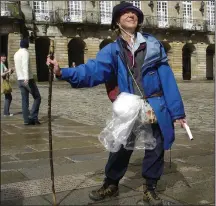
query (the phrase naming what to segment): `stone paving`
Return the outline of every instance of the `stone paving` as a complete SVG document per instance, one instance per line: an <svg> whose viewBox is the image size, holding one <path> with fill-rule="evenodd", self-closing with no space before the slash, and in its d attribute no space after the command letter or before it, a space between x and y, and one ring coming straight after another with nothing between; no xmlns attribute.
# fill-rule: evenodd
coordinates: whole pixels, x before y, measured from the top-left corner
<svg viewBox="0 0 216 206"><path fill-rule="evenodd" d="M142 198L142 188L141 165L144 151L135 151L131 159L127 173L120 183L120 193L119 197L98 202L91 201L88 197L88 192L100 186L104 176L104 167L107 161L108 153L98 141L97 136L105 125L107 119L111 118L111 104L108 99L103 85L94 88L84 89L73 89L67 84L63 82L54 82L53 91L52 123L53 133L54 163L57 198L58 205L136 205L136 202ZM184 101L188 121L195 139L191 142L182 128L176 127L176 139L171 152L172 157L171 168L169 163L170 151L166 151L164 174L158 186L158 192L164 200L164 205L214 205L214 90L214 83L210 81L200 82L178 82ZM21 111L21 97L16 85L13 85L13 102L10 111L16 115L12 117L1 117L1 205L52 205L48 144L47 111L48 86L46 82L38 84L42 98L40 113L41 126L24 126ZM1 109L3 109L3 97L1 97Z"/></svg>

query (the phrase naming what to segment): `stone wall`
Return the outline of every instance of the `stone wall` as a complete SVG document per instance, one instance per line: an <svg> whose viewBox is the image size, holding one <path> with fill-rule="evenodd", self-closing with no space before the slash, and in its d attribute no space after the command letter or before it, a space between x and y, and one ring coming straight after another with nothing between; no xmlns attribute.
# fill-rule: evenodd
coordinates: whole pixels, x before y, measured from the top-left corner
<svg viewBox="0 0 216 206"><path fill-rule="evenodd" d="M177 79L178 78L182 78L182 50L183 44L184 43L180 42L175 41L177 42L172 42L170 43L171 49L172 52L171 52L169 56L171 67L172 65L172 69Z"/></svg>
<svg viewBox="0 0 216 206"><path fill-rule="evenodd" d="M99 50L99 46L100 42L101 42L99 38L89 38L85 39L85 41L87 45L88 50L87 53L89 59L95 58L97 53Z"/></svg>
<svg viewBox="0 0 216 206"><path fill-rule="evenodd" d="M9 33L8 38L8 67L11 68L15 68L14 63L14 55L18 50L20 47L20 43L21 35L18 33ZM11 80L15 80L16 78L16 76L15 71L13 75L11 75Z"/></svg>
<svg viewBox="0 0 216 206"><path fill-rule="evenodd" d="M67 50L68 41L67 37L63 37L64 36L60 37L56 37L53 39L55 43L55 56L57 60L61 66L62 67L68 67L68 48Z"/></svg>
<svg viewBox="0 0 216 206"><path fill-rule="evenodd" d="M200 43L195 44L197 57L196 60L196 70L194 74L194 76L195 76L200 79L200 78L203 79L206 77L206 49L208 45L202 42L198 42Z"/></svg>
<svg viewBox="0 0 216 206"><path fill-rule="evenodd" d="M160 30L153 28L148 30L145 32L151 33L161 41L166 42L170 47L168 54L169 63L176 77L177 78L182 79L182 49L185 44L189 42L191 44L195 47L195 51L192 53L191 62L192 67L191 70L192 79L206 79L206 48L211 44L215 44L213 35L196 32L192 35L185 31L174 31L167 29L166 31L162 29ZM91 26L87 25L65 24L64 26L58 27L54 25L49 25L47 32L47 36L55 41L55 55L62 68L68 66L68 42L77 35L77 27L84 29L81 37L86 44L86 47L84 53L84 62L86 63L88 59L95 58L97 53L99 50L99 45L102 40L112 35L108 30L108 26L93 24ZM13 57L14 53L19 49L19 43L21 38L21 34L10 32L8 39L8 59L9 67L14 67ZM168 17L177 17L182 18L183 7L181 2L179 2L180 6L179 14L175 8L177 1L168 1ZM201 2L196 1L192 3L193 19L206 19L206 6L205 8L203 17L199 10ZM145 15L151 15L156 16L157 12L157 2L153 2L154 6L153 12L148 5L150 1L141 1L141 6ZM36 76L36 67L35 44L30 44L29 48L31 67ZM95 1L95 8L90 1L82 2L85 11L98 13L99 9L99 2ZM54 5L53 1L49 3L51 9L55 10L59 8L66 9L68 6L66 1L56 1ZM38 37L45 36L44 31L44 25L39 24L36 25ZM119 2L117 1L113 2L113 6Z"/></svg>

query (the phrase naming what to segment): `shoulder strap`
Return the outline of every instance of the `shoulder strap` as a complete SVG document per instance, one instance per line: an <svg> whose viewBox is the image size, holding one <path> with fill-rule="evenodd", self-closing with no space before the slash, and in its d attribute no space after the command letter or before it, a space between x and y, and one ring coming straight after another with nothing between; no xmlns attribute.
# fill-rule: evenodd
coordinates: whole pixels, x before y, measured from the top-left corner
<svg viewBox="0 0 216 206"><path fill-rule="evenodd" d="M118 69L118 56L116 52L116 42L112 42L114 43L111 43L111 52L113 60L115 65L115 68L114 73L115 71L115 74Z"/></svg>

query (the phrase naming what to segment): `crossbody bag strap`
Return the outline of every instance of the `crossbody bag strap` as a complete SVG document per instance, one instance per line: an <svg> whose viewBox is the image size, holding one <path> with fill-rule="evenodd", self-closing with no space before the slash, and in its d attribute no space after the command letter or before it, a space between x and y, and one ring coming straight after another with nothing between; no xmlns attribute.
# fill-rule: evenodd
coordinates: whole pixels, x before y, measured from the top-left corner
<svg viewBox="0 0 216 206"><path fill-rule="evenodd" d="M135 79L133 75L129 66L129 59L127 55L125 55L124 49L122 52L123 52L126 62L128 71L131 76L133 81L134 81L135 85L137 88L142 98L144 98L144 94L142 92ZM121 40L119 42L121 45L122 50L123 48L123 46Z"/></svg>

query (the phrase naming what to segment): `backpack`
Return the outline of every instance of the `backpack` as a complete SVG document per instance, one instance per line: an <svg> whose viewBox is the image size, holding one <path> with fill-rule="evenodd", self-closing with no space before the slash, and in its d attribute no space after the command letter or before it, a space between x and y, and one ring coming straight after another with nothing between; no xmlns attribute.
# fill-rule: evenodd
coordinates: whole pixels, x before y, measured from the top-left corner
<svg viewBox="0 0 216 206"><path fill-rule="evenodd" d="M109 98L111 102L114 102L116 99L119 93L118 82L117 78L118 64L118 56L116 52L116 43L111 43L111 52L113 60L114 60L115 70L112 71L112 76L110 80L105 83L105 85L108 97Z"/></svg>

